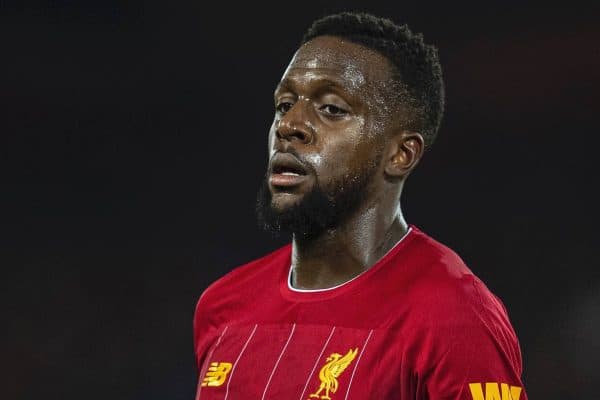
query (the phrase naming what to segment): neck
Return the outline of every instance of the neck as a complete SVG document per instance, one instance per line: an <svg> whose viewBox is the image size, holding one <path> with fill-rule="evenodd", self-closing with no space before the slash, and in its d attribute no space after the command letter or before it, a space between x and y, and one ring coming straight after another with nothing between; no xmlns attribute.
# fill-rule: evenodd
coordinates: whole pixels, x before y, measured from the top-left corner
<svg viewBox="0 0 600 400"><path fill-rule="evenodd" d="M385 204L370 204L358 210L353 214L340 226L326 231L315 237L300 237L294 234L292 253L292 286L298 289L322 289L332 287L343 283L355 277L370 268L390 250L408 231L408 226L403 217L398 200Z"/></svg>

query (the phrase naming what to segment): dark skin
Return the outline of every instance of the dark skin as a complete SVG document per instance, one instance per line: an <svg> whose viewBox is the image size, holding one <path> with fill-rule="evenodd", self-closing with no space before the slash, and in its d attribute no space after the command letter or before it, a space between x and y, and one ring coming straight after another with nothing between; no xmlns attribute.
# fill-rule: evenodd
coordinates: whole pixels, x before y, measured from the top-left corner
<svg viewBox="0 0 600 400"><path fill-rule="evenodd" d="M276 113L269 135L269 156L272 161L274 154L294 151L310 162L311 172L300 178L291 177L291 185L282 185L272 180L268 185L273 197L271 206L278 210L284 210L302 199L318 183L326 188L354 177L367 165L374 165L374 176L369 181L363 201L340 225L320 233L315 237L294 235L292 255L292 286L301 289L319 289L332 287L344 283L368 269L389 251L407 232L408 226L403 217L399 201L405 179L416 166L424 151L424 141L421 134L403 128L409 116L390 99L391 64L383 55L360 45L333 36L320 36L306 43L296 52L275 92Z"/></svg>

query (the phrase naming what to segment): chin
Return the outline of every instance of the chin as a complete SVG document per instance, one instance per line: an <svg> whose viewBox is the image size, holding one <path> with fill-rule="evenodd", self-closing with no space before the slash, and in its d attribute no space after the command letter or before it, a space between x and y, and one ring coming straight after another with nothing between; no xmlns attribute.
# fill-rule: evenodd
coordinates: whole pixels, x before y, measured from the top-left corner
<svg viewBox="0 0 600 400"><path fill-rule="evenodd" d="M280 213L284 213L288 210L293 208L302 202L304 196L303 194L275 191L277 192L272 192L270 205L273 211Z"/></svg>

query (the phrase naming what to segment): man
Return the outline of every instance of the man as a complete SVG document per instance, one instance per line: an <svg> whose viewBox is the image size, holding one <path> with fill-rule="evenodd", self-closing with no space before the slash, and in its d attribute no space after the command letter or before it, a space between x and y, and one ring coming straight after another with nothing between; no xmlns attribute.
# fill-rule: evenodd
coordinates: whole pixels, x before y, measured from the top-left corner
<svg viewBox="0 0 600 400"><path fill-rule="evenodd" d="M367 14L343 13L322 18L311 26L274 92L276 113L269 135L269 168L256 206L261 223L271 230L292 232L293 243L233 271L212 285L201 295L194 318L195 344L199 373L197 399L403 399L526 400L520 377L522 371L519 344L502 304L453 252L404 220L400 207L400 197L405 180L435 138L443 111L443 84L436 50L407 28Z"/></svg>

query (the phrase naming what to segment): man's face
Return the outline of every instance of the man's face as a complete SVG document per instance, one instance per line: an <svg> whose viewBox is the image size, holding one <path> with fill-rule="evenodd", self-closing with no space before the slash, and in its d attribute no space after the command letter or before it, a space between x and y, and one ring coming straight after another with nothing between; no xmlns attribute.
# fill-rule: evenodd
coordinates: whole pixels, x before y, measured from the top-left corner
<svg viewBox="0 0 600 400"><path fill-rule="evenodd" d="M390 81L390 62L377 52L336 37L322 36L311 40L299 49L290 63L274 93L276 113L269 134L269 167L264 185L259 196L258 210L264 224L272 228L307 234L335 227L347 215L377 195L378 177L384 178L380 163L386 136L385 130L390 128L391 115L386 86Z"/></svg>

